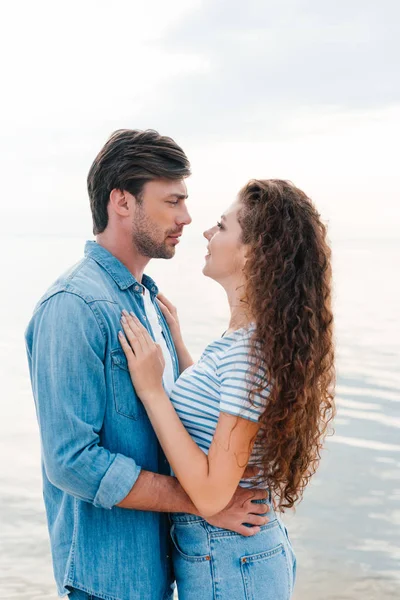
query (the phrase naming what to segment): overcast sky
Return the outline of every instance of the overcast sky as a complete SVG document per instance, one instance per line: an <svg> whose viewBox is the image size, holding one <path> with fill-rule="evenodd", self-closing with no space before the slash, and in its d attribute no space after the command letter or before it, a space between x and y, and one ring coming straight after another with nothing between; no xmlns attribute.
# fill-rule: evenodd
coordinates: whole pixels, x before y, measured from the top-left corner
<svg viewBox="0 0 400 600"><path fill-rule="evenodd" d="M398 141L400 136L400 4L395 0L351 0L209 1L136 2L132 1L47 1L2 3L0 18L0 48L2 59L2 93L0 158L2 166L2 232L13 233L91 235L85 178L93 158L114 128L153 128L176 139L183 146L192 162L193 176L188 183L194 220L192 231L214 221L249 177L285 177L302 187L314 200L337 237L396 236L400 223L400 185Z"/></svg>

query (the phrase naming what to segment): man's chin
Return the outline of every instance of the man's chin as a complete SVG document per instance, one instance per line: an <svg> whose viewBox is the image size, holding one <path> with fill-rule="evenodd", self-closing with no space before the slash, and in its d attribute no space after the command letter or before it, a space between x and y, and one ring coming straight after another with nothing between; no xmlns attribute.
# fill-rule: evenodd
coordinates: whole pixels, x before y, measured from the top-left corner
<svg viewBox="0 0 400 600"><path fill-rule="evenodd" d="M176 250L175 246L171 245L166 245L165 250L165 252L166 258L170 258L174 257Z"/></svg>
<svg viewBox="0 0 400 600"><path fill-rule="evenodd" d="M152 258L156 258L169 259L173 258L175 255L175 247L165 247L162 253L158 254L157 256L153 256Z"/></svg>

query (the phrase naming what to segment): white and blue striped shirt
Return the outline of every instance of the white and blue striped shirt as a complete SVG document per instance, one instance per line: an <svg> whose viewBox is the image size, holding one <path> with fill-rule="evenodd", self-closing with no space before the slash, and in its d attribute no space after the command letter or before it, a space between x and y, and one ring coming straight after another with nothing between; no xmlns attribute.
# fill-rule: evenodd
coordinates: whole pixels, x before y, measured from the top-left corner
<svg viewBox="0 0 400 600"><path fill-rule="evenodd" d="M198 362L184 371L175 383L171 393L171 401L177 413L188 432L201 449L207 454L212 441L220 413L227 413L257 422L265 407L268 389L250 403L249 399L250 381L249 375L252 363L254 359L251 355L250 342L253 327L236 330L213 342L205 349ZM256 464L260 448L256 439L249 465ZM244 479L240 485L249 484Z"/></svg>

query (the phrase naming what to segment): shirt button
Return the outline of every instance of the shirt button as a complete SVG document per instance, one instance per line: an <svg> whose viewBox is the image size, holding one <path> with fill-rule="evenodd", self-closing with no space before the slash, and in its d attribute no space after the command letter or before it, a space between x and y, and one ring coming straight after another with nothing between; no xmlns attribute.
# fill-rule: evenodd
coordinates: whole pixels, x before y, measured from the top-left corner
<svg viewBox="0 0 400 600"><path fill-rule="evenodd" d="M139 289L140 289L138 285L135 285L134 289L136 290L134 291L139 291Z"/></svg>
<svg viewBox="0 0 400 600"><path fill-rule="evenodd" d="M153 287L152 286L151 291L155 292L157 290L155 289L157 288Z"/></svg>

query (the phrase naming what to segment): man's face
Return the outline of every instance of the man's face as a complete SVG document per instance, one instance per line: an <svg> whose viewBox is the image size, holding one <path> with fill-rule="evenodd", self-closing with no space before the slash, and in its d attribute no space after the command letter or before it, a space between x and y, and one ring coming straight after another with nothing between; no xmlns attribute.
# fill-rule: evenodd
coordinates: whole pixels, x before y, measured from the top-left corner
<svg viewBox="0 0 400 600"><path fill-rule="evenodd" d="M145 183L143 188L141 203L134 200L135 204L132 233L134 245L142 255L151 258L172 258L175 253L175 248L183 231L183 227L191 223L191 218L186 207L187 191L185 180L177 180L159 179Z"/></svg>

